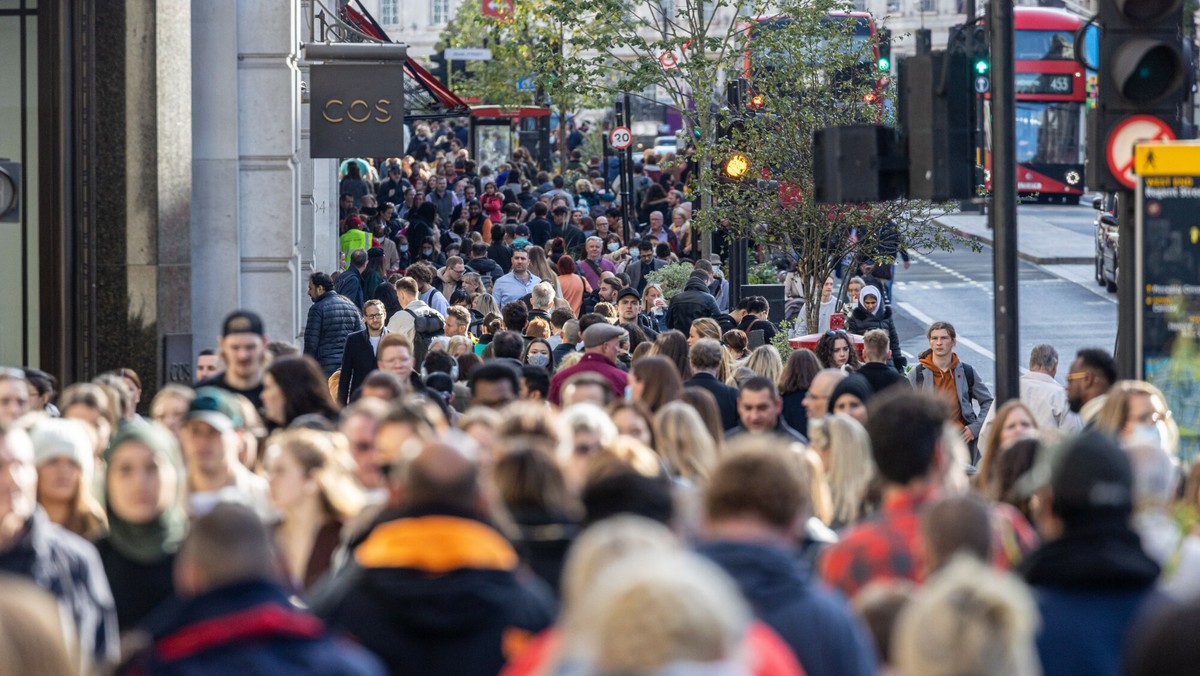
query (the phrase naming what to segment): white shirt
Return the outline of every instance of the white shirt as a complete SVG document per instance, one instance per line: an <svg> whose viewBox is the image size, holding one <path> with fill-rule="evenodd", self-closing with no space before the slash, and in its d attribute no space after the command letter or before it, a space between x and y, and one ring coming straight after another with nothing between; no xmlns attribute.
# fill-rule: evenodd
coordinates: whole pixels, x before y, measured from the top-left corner
<svg viewBox="0 0 1200 676"><path fill-rule="evenodd" d="M1040 430L1057 430L1066 435L1082 429L1082 421L1079 415L1071 411L1065 387L1048 374L1034 371L1030 371L1019 378L1019 399L1030 409ZM979 437L978 448L985 448L998 406L992 406L982 426Z"/></svg>

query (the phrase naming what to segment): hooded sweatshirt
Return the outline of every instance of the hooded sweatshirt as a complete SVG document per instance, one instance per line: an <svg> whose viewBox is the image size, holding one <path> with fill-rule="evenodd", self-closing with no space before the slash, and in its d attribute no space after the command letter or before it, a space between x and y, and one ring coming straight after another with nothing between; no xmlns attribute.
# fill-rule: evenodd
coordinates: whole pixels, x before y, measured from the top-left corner
<svg viewBox="0 0 1200 676"><path fill-rule="evenodd" d="M957 354L951 354L951 363L945 371L941 370L934 364L932 350L925 350L919 357L920 364L927 368L926 377L933 378L933 388L940 395L944 397L952 404L951 409L954 414L954 420L959 429L967 426L959 405L959 397L955 380L955 370L960 363Z"/></svg>

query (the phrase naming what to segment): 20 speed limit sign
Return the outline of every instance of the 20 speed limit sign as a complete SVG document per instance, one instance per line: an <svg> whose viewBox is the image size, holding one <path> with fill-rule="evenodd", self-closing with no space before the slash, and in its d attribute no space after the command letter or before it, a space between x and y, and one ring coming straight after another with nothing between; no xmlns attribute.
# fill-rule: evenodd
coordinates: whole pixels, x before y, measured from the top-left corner
<svg viewBox="0 0 1200 676"><path fill-rule="evenodd" d="M610 133L610 143L615 149L623 150L630 147L633 141L633 137L629 128L620 126L613 129Z"/></svg>

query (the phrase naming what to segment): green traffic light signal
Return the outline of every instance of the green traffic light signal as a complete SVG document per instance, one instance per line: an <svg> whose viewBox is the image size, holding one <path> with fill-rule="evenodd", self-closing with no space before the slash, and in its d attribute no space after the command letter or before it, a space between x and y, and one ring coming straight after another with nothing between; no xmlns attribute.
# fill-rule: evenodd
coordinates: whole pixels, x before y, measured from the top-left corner
<svg viewBox="0 0 1200 676"><path fill-rule="evenodd" d="M974 71L979 75L986 75L989 70L989 62L985 59L980 58L975 61L974 67Z"/></svg>
<svg viewBox="0 0 1200 676"><path fill-rule="evenodd" d="M880 57L877 62L878 70L882 72L890 72L890 59L886 57Z"/></svg>

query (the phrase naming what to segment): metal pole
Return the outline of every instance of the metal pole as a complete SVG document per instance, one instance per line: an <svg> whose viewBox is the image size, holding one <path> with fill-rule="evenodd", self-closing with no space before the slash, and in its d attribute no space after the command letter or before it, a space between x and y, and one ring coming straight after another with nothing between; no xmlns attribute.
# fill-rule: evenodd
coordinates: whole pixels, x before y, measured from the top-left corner
<svg viewBox="0 0 1200 676"><path fill-rule="evenodd" d="M630 244L629 237L635 230L635 221L637 217L637 208L634 202L636 195L633 174L634 165L632 145L621 151L625 161L625 173L622 178L622 184L628 198L622 202L626 205L623 211L623 220L626 225L626 246ZM625 113L625 124L632 132L633 120L631 97L629 93L624 93L623 102Z"/></svg>
<svg viewBox="0 0 1200 676"><path fill-rule="evenodd" d="M994 309L996 367L996 401L1002 402L1019 397L1018 271L1017 252L1017 189L1015 113L1014 36L1014 13L1012 0L991 0L988 18L992 42L992 136L993 140L992 169L993 204L989 219L994 235L993 255L995 300Z"/></svg>
<svg viewBox="0 0 1200 676"><path fill-rule="evenodd" d="M619 196L621 204L620 212L622 223L622 237L627 247L631 244L629 239L630 233L627 216L630 197L630 186L626 176L626 155L622 150L614 148L618 162L618 179L620 183L620 192ZM627 126L628 121L623 102L619 100L615 102L615 124L619 127Z"/></svg>
<svg viewBox="0 0 1200 676"><path fill-rule="evenodd" d="M1138 318L1141 308L1139 304L1138 271L1141 262L1138 258L1138 249L1135 245L1136 200L1134 190L1120 190L1118 194L1118 231L1121 244L1118 250L1118 337L1114 354L1117 364L1119 377L1123 379L1141 379L1141 349L1137 327Z"/></svg>

